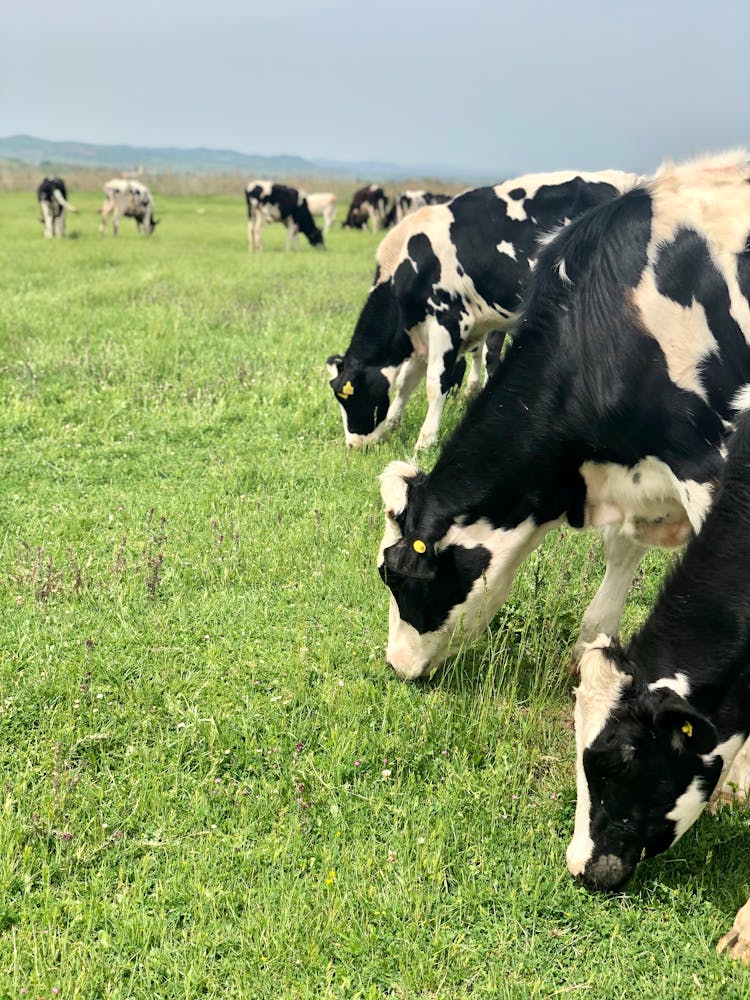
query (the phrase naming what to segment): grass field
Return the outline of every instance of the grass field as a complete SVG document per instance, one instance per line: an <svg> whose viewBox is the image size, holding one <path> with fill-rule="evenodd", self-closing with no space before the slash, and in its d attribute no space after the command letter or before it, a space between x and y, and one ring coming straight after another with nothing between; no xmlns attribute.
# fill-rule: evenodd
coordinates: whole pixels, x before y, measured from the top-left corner
<svg viewBox="0 0 750 1000"><path fill-rule="evenodd" d="M382 520L375 476L388 460L409 455L424 412L424 395L417 392L400 432L374 452L347 454L339 415L324 374L325 356L346 346L373 272L375 235L334 230L326 253L283 254L283 228L268 227L263 256L248 256L242 197L156 198L163 222L152 239L138 239L128 219L118 241L96 237L100 196L74 193L68 241L43 241L33 195L2 195L0 342L1 413L0 658L0 998L404 998L747 998L750 972L716 955L713 947L750 891L750 815L736 807L702 819L667 856L643 864L626 893L592 897L570 880L563 860L574 812L572 681L563 668L581 615L603 569L595 537L560 531L528 560L491 632L424 685L399 684L384 662L387 598L374 567ZM643 618L668 557L648 557L625 614L628 630ZM448 405L443 433L461 416L458 398Z"/></svg>

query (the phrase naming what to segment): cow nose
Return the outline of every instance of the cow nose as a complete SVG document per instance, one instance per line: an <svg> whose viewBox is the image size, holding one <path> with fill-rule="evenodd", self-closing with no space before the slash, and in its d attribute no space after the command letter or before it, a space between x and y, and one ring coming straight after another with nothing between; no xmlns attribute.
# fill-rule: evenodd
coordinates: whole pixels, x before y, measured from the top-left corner
<svg viewBox="0 0 750 1000"><path fill-rule="evenodd" d="M422 677L429 676L430 670L429 664L425 661L415 660L409 650L397 647L387 649L387 661L400 679L412 681Z"/></svg>
<svg viewBox="0 0 750 1000"><path fill-rule="evenodd" d="M588 889L594 891L613 891L620 887L627 879L628 874L621 858L612 854L603 854L589 862L577 878Z"/></svg>

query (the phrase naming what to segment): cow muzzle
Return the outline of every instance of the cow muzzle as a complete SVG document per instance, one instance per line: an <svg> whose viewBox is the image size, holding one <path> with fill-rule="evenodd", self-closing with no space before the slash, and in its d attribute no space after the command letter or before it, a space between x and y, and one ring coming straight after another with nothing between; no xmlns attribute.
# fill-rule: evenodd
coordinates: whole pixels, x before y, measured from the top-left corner
<svg viewBox="0 0 750 1000"><path fill-rule="evenodd" d="M621 888L628 880L632 872L632 867L627 866L619 856L611 854L602 854L591 860L576 877L589 891L615 891Z"/></svg>

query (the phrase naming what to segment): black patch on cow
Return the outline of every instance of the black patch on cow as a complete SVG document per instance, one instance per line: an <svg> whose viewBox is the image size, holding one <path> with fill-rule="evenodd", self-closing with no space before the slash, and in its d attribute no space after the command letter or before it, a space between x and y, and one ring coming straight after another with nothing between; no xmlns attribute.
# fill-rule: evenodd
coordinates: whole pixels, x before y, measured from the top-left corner
<svg viewBox="0 0 750 1000"><path fill-rule="evenodd" d="M656 284L659 292L686 308L696 303L703 307L709 328L718 345L718 353L713 352L701 360L699 370L702 383L706 385L711 406L727 420L734 414L730 404L734 389L740 384L750 381L750 348L739 325L730 312L731 302L725 280L713 261L705 238L692 229L680 229L673 240L661 246L655 268ZM741 255L738 259L738 278L740 269Z"/></svg>
<svg viewBox="0 0 750 1000"><path fill-rule="evenodd" d="M381 577L394 594L401 618L410 624L421 634L436 630L444 623L451 609L465 601L474 584L488 566L492 554L482 545L471 548L455 545L448 546L436 555L427 553L420 555L413 551L413 538L407 538L386 549L383 563L379 568ZM402 574L407 565L410 575Z"/></svg>
<svg viewBox="0 0 750 1000"><path fill-rule="evenodd" d="M750 235L743 251L739 256L737 264L738 282L741 291L745 299L750 303Z"/></svg>
<svg viewBox="0 0 750 1000"><path fill-rule="evenodd" d="M518 187L508 192L508 197L516 201L519 201L526 197L526 190L522 187Z"/></svg>
<svg viewBox="0 0 750 1000"><path fill-rule="evenodd" d="M55 191L59 191L64 199L67 200L67 191L65 183L63 179L58 177L51 178L45 177L39 185L37 191L38 203L47 202L49 206L53 219L57 218L63 213L64 208L54 196Z"/></svg>
<svg viewBox="0 0 750 1000"><path fill-rule="evenodd" d="M517 310L530 277L530 261L537 257L539 236L583 212L613 199L618 192L611 184L573 179L558 184L542 185L533 196L526 200L524 206L529 218L519 220L509 217L505 200L497 195L493 187L478 188L453 198L449 206L454 218L450 231L459 264L471 278L479 294L489 303L509 312ZM510 243L514 249L515 257L505 253L487 253L487 247L496 247L501 243ZM516 188L508 196L526 197L524 188Z"/></svg>

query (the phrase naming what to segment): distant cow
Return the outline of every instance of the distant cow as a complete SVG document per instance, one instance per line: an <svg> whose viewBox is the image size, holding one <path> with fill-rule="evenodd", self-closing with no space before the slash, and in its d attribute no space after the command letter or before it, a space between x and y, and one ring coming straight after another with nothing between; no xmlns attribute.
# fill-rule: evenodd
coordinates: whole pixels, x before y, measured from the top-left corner
<svg viewBox="0 0 750 1000"><path fill-rule="evenodd" d="M276 221L282 222L287 228L286 248L288 252L293 241L295 249L299 246L297 233L301 231L312 246L323 246L323 235L314 222L304 193L292 187L265 180L254 180L247 184L245 194L248 211L248 239L250 252L262 249L262 230L266 223Z"/></svg>
<svg viewBox="0 0 750 1000"><path fill-rule="evenodd" d="M76 213L77 209L67 201L67 192L64 180L58 177L51 178L45 177L37 189L37 194L44 227L44 236L50 240L53 236L60 238L65 235L66 217L67 210Z"/></svg>
<svg viewBox="0 0 750 1000"><path fill-rule="evenodd" d="M421 190L407 190L399 194L385 216L384 224L385 228L398 223L406 216L428 205L444 204L450 201L453 196L448 194L434 193L419 189Z"/></svg>
<svg viewBox="0 0 750 1000"><path fill-rule="evenodd" d="M491 367L497 362L505 333L512 324L533 267L540 236L592 207L608 201L636 182L636 176L615 171L584 173L568 172L529 175L492 187L473 189L444 204L425 207L408 216L384 238L378 249L375 282L364 305L345 355L332 355L327 361L334 396L342 407L346 442L351 448L378 442L399 423L408 398L425 375L429 408L415 448L428 448L436 439L446 395L462 374L455 367L465 365L464 353L474 352L468 388L469 395L481 387L481 342L493 331Z"/></svg>
<svg viewBox="0 0 750 1000"><path fill-rule="evenodd" d="M628 881L640 859L664 852L692 826L717 788L746 798L750 783L750 698L750 412L739 418L716 500L699 534L689 543L684 558L671 575L650 616L624 649L608 636L601 636L583 652L575 712L577 793L574 837L567 850L568 870L591 890L618 890ZM750 900L717 947L750 962Z"/></svg>
<svg viewBox="0 0 750 1000"><path fill-rule="evenodd" d="M104 234L109 217L112 216L113 235L118 236L120 222L123 217L134 218L138 233L152 234L159 221L154 218L154 206L152 196L147 186L138 181L125 178L110 179L104 186L105 200L101 212L101 220L99 230L100 237Z"/></svg>
<svg viewBox="0 0 750 1000"><path fill-rule="evenodd" d="M335 219L337 204L337 198L335 194L330 192L326 193L312 193L306 195L307 202L310 213L313 217L317 216L323 219L323 234L327 234Z"/></svg>
<svg viewBox="0 0 750 1000"><path fill-rule="evenodd" d="M519 563L560 523L603 528L607 568L603 582L584 615L578 646L602 633L617 635L624 601L641 556L648 546L677 547L703 524L723 462L726 435L737 412L750 404L750 160L744 153L662 168L655 178L573 220L542 248L514 339L495 372L446 445L429 475L404 462L392 463L380 478L387 524L378 559L380 573L391 593L387 659L402 677L426 675L462 643L482 632L504 601Z"/></svg>
<svg viewBox="0 0 750 1000"><path fill-rule="evenodd" d="M356 190L353 196L346 219L342 223L342 227L357 228L363 228L369 223L373 231L383 228L388 206L388 199L383 188L375 183Z"/></svg>

